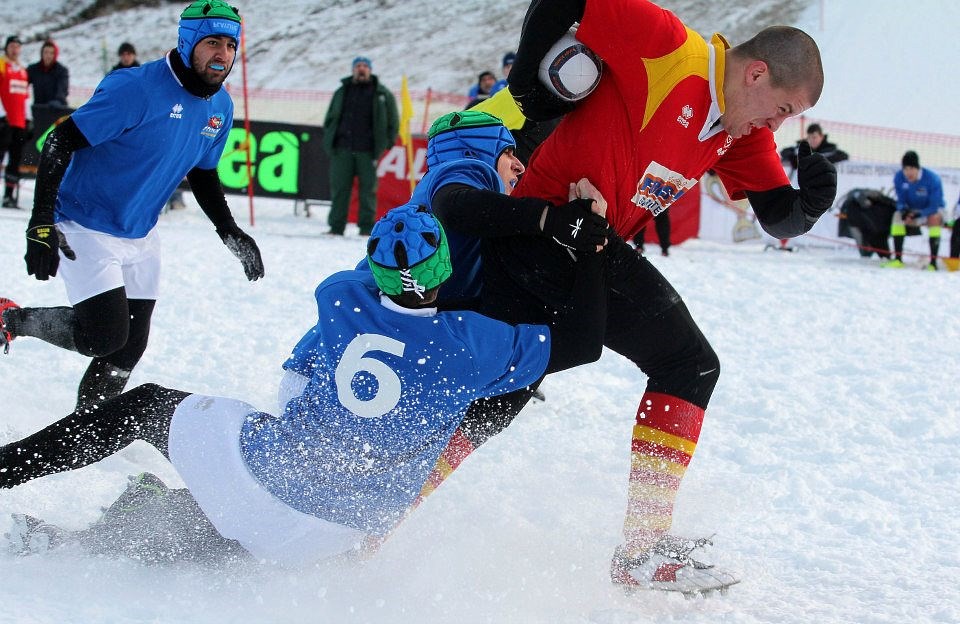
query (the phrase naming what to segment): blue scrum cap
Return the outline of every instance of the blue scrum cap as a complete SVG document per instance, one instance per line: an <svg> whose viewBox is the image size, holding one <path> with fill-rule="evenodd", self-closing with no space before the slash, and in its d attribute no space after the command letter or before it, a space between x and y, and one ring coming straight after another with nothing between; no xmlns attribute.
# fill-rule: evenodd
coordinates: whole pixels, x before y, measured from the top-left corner
<svg viewBox="0 0 960 624"><path fill-rule="evenodd" d="M188 6L180 16L178 35L178 43L177 50L186 67L191 67L191 56L194 48L202 39L212 36L224 36L229 37L239 44L242 25L241 18L236 8L220 0L197 0Z"/></svg>

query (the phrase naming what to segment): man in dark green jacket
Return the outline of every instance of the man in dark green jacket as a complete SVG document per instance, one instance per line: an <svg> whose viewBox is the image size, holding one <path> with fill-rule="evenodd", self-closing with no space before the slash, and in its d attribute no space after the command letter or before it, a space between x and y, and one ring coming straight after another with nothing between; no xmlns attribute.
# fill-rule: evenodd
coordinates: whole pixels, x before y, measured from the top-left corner
<svg viewBox="0 0 960 624"><path fill-rule="evenodd" d="M379 83L377 76L372 74L372 64L369 58L358 56L352 62L352 74L342 80L342 85L334 94L324 121L324 147L330 157L331 208L328 218L330 234L343 235L346 224L353 179L358 178L359 192L359 208L358 223L361 235L369 235L376 216L377 162L395 143L399 127L399 115L395 99L391 92Z"/></svg>

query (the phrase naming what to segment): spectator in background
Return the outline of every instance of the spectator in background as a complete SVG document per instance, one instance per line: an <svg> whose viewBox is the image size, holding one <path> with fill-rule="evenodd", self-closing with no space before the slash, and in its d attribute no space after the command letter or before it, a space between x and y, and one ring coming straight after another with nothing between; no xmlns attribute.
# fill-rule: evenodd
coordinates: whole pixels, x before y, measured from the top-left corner
<svg viewBox="0 0 960 624"><path fill-rule="evenodd" d="M33 105L64 108L68 106L67 101L69 86L69 69L58 61L59 48L54 41L48 39L42 43L40 61L27 67L28 78L33 90Z"/></svg>
<svg viewBox="0 0 960 624"><path fill-rule="evenodd" d="M517 55L513 52L509 52L503 56L502 67L503 78L496 83L491 91L491 95L494 94L508 86L507 80L511 69Z"/></svg>
<svg viewBox="0 0 960 624"><path fill-rule="evenodd" d="M905 267L902 258L904 242L908 226L918 227L924 225L928 227L930 258L927 270L937 270L936 258L938 254L943 220L943 211L945 204L941 179L938 174L929 169L921 167L918 154L912 150L906 152L902 158L902 169L894 175L894 187L897 198L897 210L894 214L890 232L894 242L894 259L885 262L882 266L897 268Z"/></svg>
<svg viewBox="0 0 960 624"><path fill-rule="evenodd" d="M393 94L379 82L378 77L372 73L372 62L368 57L358 56L352 61L352 74L342 79L342 84L334 93L323 124L324 130L323 145L330 158L329 174L331 194L331 207L328 219L331 235L344 235L353 182L357 178L359 187L359 206L358 223L361 235L369 236L376 217L377 162L395 142L399 131L399 113Z"/></svg>
<svg viewBox="0 0 960 624"><path fill-rule="evenodd" d="M493 94L493 90L496 83L495 75L489 71L484 71L479 74L477 83L471 90L474 94L466 107L468 109L487 99Z"/></svg>
<svg viewBox="0 0 960 624"><path fill-rule="evenodd" d="M834 144L828 141L827 135L823 133L822 127L817 123L811 123L808 127L806 133L806 140L809 144L813 152L821 154L832 163L844 161L849 159L849 155ZM797 153L799 141L796 145L786 148L780 152L781 160L785 167L789 167L789 174L792 179L798 163Z"/></svg>
<svg viewBox="0 0 960 624"><path fill-rule="evenodd" d="M517 55L513 52L509 52L503 56L502 67L503 78L493 83L489 90L488 97L493 95L508 86L507 81L508 76ZM468 92L468 96L471 102L477 98L480 93L480 84L479 81L471 87ZM488 73L493 76L492 72L483 72L486 74Z"/></svg>
<svg viewBox="0 0 960 624"><path fill-rule="evenodd" d="M27 137L27 127L26 104L28 97L28 77L26 69L20 64L20 54L23 44L17 35L7 37L5 42L4 53L0 58L0 100L2 104L4 117L0 118L0 163L6 153L8 158L5 173L5 184L2 206L6 208L18 208L19 172L23 146Z"/></svg>
<svg viewBox="0 0 960 624"><path fill-rule="evenodd" d="M112 67L111 71L127 68L137 67L141 66L137 59L137 53L135 47L130 42L122 42L118 49L118 56L119 60L117 64Z"/></svg>

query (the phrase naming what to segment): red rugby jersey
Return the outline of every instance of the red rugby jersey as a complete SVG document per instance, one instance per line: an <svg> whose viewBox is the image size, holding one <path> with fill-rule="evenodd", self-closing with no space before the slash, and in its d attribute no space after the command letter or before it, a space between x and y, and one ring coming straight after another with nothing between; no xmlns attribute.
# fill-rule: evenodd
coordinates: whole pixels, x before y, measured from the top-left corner
<svg viewBox="0 0 960 624"><path fill-rule="evenodd" d="M779 158L772 132L764 127L736 140L721 129L710 129L723 110L722 89L726 41L716 34L708 44L698 33L688 28L672 13L644 0L589 0L576 37L604 59L603 76L596 90L569 113L534 155L513 195L542 197L556 203L566 203L568 183L586 176L603 194L608 203L607 221L625 238L629 238L685 192L696 192L694 185L709 168L716 171L732 198L743 199L745 190L767 190L789 184Z"/></svg>

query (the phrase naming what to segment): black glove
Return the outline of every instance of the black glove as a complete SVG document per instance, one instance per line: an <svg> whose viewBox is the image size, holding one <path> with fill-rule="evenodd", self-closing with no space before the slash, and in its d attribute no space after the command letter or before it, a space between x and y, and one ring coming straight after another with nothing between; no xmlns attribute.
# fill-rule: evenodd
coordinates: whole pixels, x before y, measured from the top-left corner
<svg viewBox="0 0 960 624"><path fill-rule="evenodd" d="M45 281L51 277L56 277L60 259L59 254L60 250L71 261L76 259L75 253L69 246L63 234L53 225L29 225L26 233L27 243L27 250L24 258L27 268L28 275L34 275L37 280Z"/></svg>
<svg viewBox="0 0 960 624"><path fill-rule="evenodd" d="M831 208L836 197L837 189L837 174L835 166L821 154L812 151L807 141L801 141L798 146L798 183L802 210L808 218L808 222L814 222L823 214Z"/></svg>
<svg viewBox="0 0 960 624"><path fill-rule="evenodd" d="M605 245L609 228L608 223L604 217L591 212L592 200L584 198L572 200L566 204L547 207L545 217L542 222L541 230L544 235L550 237L560 245L578 251L596 251L596 247Z"/></svg>
<svg viewBox="0 0 960 624"><path fill-rule="evenodd" d="M264 276L264 268L260 252L254 239L240 229L234 221L216 229L217 233L225 245L241 262L246 276L250 281L254 281Z"/></svg>
<svg viewBox="0 0 960 624"><path fill-rule="evenodd" d="M902 220L906 222L906 221L910 221L918 218L922 215L919 211L915 211L910 209L904 209L902 216Z"/></svg>

